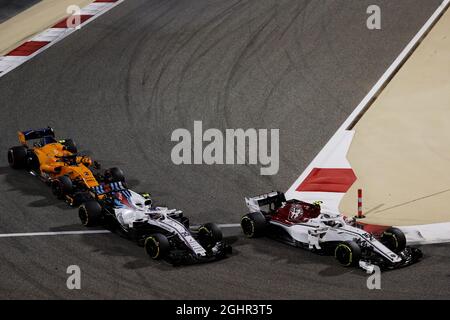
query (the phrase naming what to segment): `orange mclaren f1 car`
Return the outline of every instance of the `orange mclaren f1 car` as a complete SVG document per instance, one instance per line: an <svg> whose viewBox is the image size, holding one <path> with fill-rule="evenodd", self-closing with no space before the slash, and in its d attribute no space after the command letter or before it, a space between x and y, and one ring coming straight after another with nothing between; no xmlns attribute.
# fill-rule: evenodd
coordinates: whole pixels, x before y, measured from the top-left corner
<svg viewBox="0 0 450 320"><path fill-rule="evenodd" d="M89 192L91 188L99 186L100 183L106 183L124 181L124 176L122 171L118 168L112 168L105 170L101 170L99 163L86 156L78 154L76 145L72 139L56 140L54 130L50 127L36 130L19 131L18 134L21 145L13 147L8 150L8 161L11 167L15 169L25 169L32 174L51 186L53 192L58 198L63 199L73 206L77 206L91 197ZM34 141L32 148L27 144L30 139Z"/></svg>

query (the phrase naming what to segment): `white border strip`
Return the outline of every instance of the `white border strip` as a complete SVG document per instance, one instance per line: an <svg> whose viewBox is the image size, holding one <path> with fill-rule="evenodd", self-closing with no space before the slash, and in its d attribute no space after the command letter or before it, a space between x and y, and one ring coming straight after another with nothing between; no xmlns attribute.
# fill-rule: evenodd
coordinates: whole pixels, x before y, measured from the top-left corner
<svg viewBox="0 0 450 320"><path fill-rule="evenodd" d="M222 228L236 228L241 226L241 225L237 223L235 224L219 224L218 226Z"/></svg>
<svg viewBox="0 0 450 320"><path fill-rule="evenodd" d="M112 232L108 230L86 230L84 231L70 231L48 232L40 232L18 233L12 233L0 234L0 238L9 238L22 237L45 236L70 235L81 235L104 234L109 234ZM240 224L219 224L218 226L222 228L233 228L240 227ZM201 226L192 226L191 228L195 230Z"/></svg>
<svg viewBox="0 0 450 320"><path fill-rule="evenodd" d="M411 226L397 226L405 233L408 243L415 244L428 244L445 243L450 242L450 221L445 223L438 223L421 225Z"/></svg>
<svg viewBox="0 0 450 320"><path fill-rule="evenodd" d="M386 71L374 86L350 115L327 143L299 177L289 189L286 193L289 194L294 194L295 190L308 175L314 167L320 167L322 163L322 160L328 156L329 151L335 150L336 144L341 141L341 137L345 132L349 126L372 101L379 92L383 89L385 85L398 70L400 66L404 63L411 53L416 47L423 37L430 29L445 10L450 3L450 0L444 0L442 3L424 25L404 49L401 53Z"/></svg>
<svg viewBox="0 0 450 320"><path fill-rule="evenodd" d="M42 232L20 233L14 233L0 234L0 238L5 238L22 237L41 236L45 236L66 235L77 235L94 234L98 234L111 233L110 231L106 230L88 230L86 231L71 231L49 232Z"/></svg>
<svg viewBox="0 0 450 320"><path fill-rule="evenodd" d="M221 228L240 228L241 225L237 223L235 224L219 224L217 225ZM190 226L190 229L194 231L195 231L199 229L201 225L196 225L194 226Z"/></svg>
<svg viewBox="0 0 450 320"><path fill-rule="evenodd" d="M25 62L31 59L42 52L46 50L66 37L78 30L74 28L52 28L50 27L42 32L27 40L24 43L31 40L37 41L46 37L53 29L57 34L57 30L62 30L61 35L53 40L47 45L28 56L21 57L20 61L16 61L15 63L7 63L9 56L0 56L0 65L3 65L2 72L0 72L0 78L16 68ZM97 12L91 18L79 25L80 29L89 23L93 21L102 15L115 7L126 0L120 0L113 3L97 3L102 5L97 8L101 10ZM85 13L87 8L88 12L96 8L96 6L91 6L96 3L92 3L85 7L80 10ZM64 18L71 17L68 16Z"/></svg>
<svg viewBox="0 0 450 320"><path fill-rule="evenodd" d="M407 244L410 245L424 245L441 244L450 243L450 239L445 239L441 240L415 240L409 241L408 239Z"/></svg>

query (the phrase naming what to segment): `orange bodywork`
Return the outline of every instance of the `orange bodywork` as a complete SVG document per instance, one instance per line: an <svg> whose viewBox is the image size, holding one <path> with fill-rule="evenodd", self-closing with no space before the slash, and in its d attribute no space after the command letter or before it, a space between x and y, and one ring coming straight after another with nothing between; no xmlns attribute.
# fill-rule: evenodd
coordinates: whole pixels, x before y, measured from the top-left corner
<svg viewBox="0 0 450 320"><path fill-rule="evenodd" d="M99 184L91 171L88 167L92 164L92 160L88 157L76 156L76 164L69 164L62 161L59 157L74 155L70 152L60 143L57 142L48 144L42 147L35 147L33 150L39 160L41 172L48 174L53 178L56 178L60 176L67 175L72 180L82 180L87 187L90 188L100 185Z"/></svg>

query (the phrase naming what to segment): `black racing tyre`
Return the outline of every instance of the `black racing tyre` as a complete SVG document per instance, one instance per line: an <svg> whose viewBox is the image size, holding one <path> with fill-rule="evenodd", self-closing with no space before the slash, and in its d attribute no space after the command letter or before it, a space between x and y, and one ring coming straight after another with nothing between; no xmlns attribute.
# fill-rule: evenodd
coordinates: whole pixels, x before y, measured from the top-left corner
<svg viewBox="0 0 450 320"><path fill-rule="evenodd" d="M92 200L94 200L93 199L92 195L88 192L78 192L73 195L73 199L71 204L69 204L73 207L78 207L85 202Z"/></svg>
<svg viewBox="0 0 450 320"><path fill-rule="evenodd" d="M146 238L144 242L144 248L146 252L152 259L157 260L165 258L169 254L170 250L170 245L169 241L165 235L157 233L151 235L147 237Z"/></svg>
<svg viewBox="0 0 450 320"><path fill-rule="evenodd" d="M123 182L125 181L125 177L123 171L119 168L115 167L108 169L110 176L110 182Z"/></svg>
<svg viewBox="0 0 450 320"><path fill-rule="evenodd" d="M342 266L349 267L357 265L361 257L361 249L357 243L353 241L345 241L347 242L342 242L337 245L334 253L335 257Z"/></svg>
<svg viewBox="0 0 450 320"><path fill-rule="evenodd" d="M241 222L241 227L245 235L249 238L254 238L264 236L266 232L268 224L264 215L260 212L254 212L246 215L242 217Z"/></svg>
<svg viewBox="0 0 450 320"><path fill-rule="evenodd" d="M71 194L73 191L73 185L71 180L68 176L64 175L59 177L52 182L52 193L60 199L63 199L66 195Z"/></svg>
<svg viewBox="0 0 450 320"><path fill-rule="evenodd" d="M100 225L102 221L103 217L103 213L101 205L96 201L95 200L91 200L83 203L79 208L79 217L82 224L87 227L92 227Z"/></svg>
<svg viewBox="0 0 450 320"><path fill-rule="evenodd" d="M222 232L220 228L217 224L213 223L207 223L203 225L198 229L198 236L200 244L206 248L206 249L210 249L214 247L217 243L217 242L221 241L223 237Z"/></svg>
<svg viewBox="0 0 450 320"><path fill-rule="evenodd" d="M387 248L396 253L402 252L406 247L406 237L404 233L399 229L394 227L391 227L384 231L382 235L380 240Z"/></svg>
<svg viewBox="0 0 450 320"><path fill-rule="evenodd" d="M23 146L16 146L9 149L7 157L8 157L8 162L10 166L14 169L22 169L26 167L28 153L27 155L27 148Z"/></svg>
<svg viewBox="0 0 450 320"><path fill-rule="evenodd" d="M67 139L63 142L63 146L64 145L66 150L72 153L76 153L78 152L76 144L72 139Z"/></svg>

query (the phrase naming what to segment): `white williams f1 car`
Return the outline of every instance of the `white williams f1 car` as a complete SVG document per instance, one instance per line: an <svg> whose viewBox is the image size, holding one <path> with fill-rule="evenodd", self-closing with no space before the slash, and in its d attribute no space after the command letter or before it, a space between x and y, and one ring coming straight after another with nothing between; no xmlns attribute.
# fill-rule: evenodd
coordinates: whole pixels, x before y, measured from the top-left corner
<svg viewBox="0 0 450 320"><path fill-rule="evenodd" d="M139 194L125 187L122 182L114 182L109 184L103 184L91 189L93 199L82 204L79 208L79 217L84 226L95 226L101 224L105 224L118 227L121 232L144 247L149 256L153 259L166 259L175 265L199 262L206 262L221 259L231 252L231 247L222 240L222 232L216 224L208 223L201 226L195 231L189 230L189 219L183 216L183 211L154 206L148 194Z"/></svg>
<svg viewBox="0 0 450 320"><path fill-rule="evenodd" d="M373 272L375 264L384 269L392 269L412 264L421 258L422 254L419 249L406 246L406 238L402 231L396 228L390 228L380 235L371 234L365 231L353 221L348 220L339 214L322 212L319 202L312 204L296 200L286 201L284 194L280 192L272 192L267 194L245 199L250 212L241 219L241 226L245 235L251 238L266 235L295 246L306 248L313 251L332 253L342 266L358 266L369 272ZM267 211L262 211L261 206L269 206Z"/></svg>

